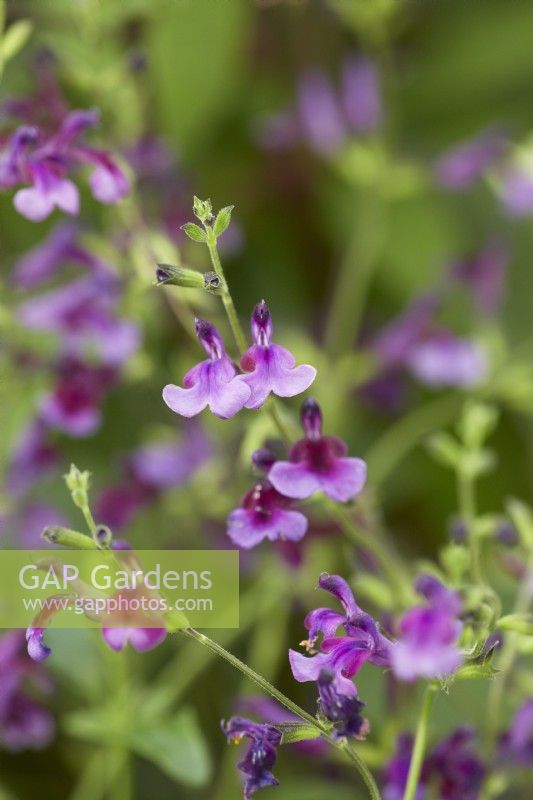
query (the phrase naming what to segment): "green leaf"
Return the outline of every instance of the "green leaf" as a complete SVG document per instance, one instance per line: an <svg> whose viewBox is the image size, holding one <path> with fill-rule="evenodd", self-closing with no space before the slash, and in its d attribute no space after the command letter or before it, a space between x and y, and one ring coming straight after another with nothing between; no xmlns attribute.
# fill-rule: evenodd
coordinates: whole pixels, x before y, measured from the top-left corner
<svg viewBox="0 0 533 800"><path fill-rule="evenodd" d="M163 772L175 781L198 787L206 784L210 778L212 767L209 752L194 712L189 708L180 710L171 720L137 731L131 742L132 748L136 753L156 764Z"/></svg>
<svg viewBox="0 0 533 800"><path fill-rule="evenodd" d="M221 235L228 227L230 223L232 211L235 206L231 205L221 209L218 213L213 227L214 232L217 237Z"/></svg>
<svg viewBox="0 0 533 800"><path fill-rule="evenodd" d="M189 238L196 242L205 243L207 240L207 236L204 230L194 223L187 223L180 227L186 234Z"/></svg>
<svg viewBox="0 0 533 800"><path fill-rule="evenodd" d="M495 428L498 420L498 411L493 407L485 404L477 403L468 403L465 408L460 422L458 426L458 430L461 437L466 446L471 449L479 448L485 441Z"/></svg>
<svg viewBox="0 0 533 800"><path fill-rule="evenodd" d="M488 660L482 663L465 663L457 672L453 674L452 679L463 680L493 679L498 672Z"/></svg>
<svg viewBox="0 0 533 800"><path fill-rule="evenodd" d="M28 40L33 30L33 23L28 20L19 20L11 25L4 34L0 42L0 59L3 65L10 60L22 49Z"/></svg>
<svg viewBox="0 0 533 800"><path fill-rule="evenodd" d="M315 727L307 723L291 722L285 723L277 723L273 726L282 732L282 744L292 744L297 742L315 739L320 737L320 731Z"/></svg>
<svg viewBox="0 0 533 800"><path fill-rule="evenodd" d="M427 446L430 452L438 462L445 466L456 468L461 459L462 453L462 449L456 440L450 434L443 432L439 432L430 437L427 442Z"/></svg>

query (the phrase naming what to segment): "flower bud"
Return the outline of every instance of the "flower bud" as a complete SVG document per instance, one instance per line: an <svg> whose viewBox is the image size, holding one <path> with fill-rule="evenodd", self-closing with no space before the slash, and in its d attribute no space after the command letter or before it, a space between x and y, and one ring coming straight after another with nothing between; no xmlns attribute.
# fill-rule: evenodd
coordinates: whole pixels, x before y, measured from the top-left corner
<svg viewBox="0 0 533 800"><path fill-rule="evenodd" d="M197 288L201 289L205 288L204 279L202 273L186 268L163 264L158 264L156 271L156 285L162 285L167 284L190 288Z"/></svg>
<svg viewBox="0 0 533 800"><path fill-rule="evenodd" d="M50 526L45 528L42 534L42 538L49 543L64 547L87 550L95 550L98 546L96 542L89 536L63 527Z"/></svg>

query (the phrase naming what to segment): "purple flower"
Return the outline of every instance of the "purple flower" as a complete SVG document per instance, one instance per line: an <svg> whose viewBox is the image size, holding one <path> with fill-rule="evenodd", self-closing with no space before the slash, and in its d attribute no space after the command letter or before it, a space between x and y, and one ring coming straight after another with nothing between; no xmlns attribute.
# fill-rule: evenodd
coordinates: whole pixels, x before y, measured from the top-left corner
<svg viewBox="0 0 533 800"><path fill-rule="evenodd" d="M19 631L12 631L0 637L0 680L2 688L0 694L0 745L9 751L16 752L29 749L41 749L47 746L53 738L55 727L51 714L31 696L27 694L27 689L31 689L33 696L35 688L47 692L51 688L49 680L41 668L22 655L24 639L23 633Z"/></svg>
<svg viewBox="0 0 533 800"><path fill-rule="evenodd" d="M309 365L295 366L295 359L289 351L279 345L271 343L272 323L270 312L264 300L255 306L251 321L252 336L255 343L241 358L241 367L248 373L240 378L252 391L244 407L256 409L262 406L271 392L281 397L291 397L306 391L315 379L316 369Z"/></svg>
<svg viewBox="0 0 533 800"><path fill-rule="evenodd" d="M301 722L301 719L295 714L287 710L284 706L268 697L260 695L248 696L241 699L238 704L239 710L258 716L268 723L274 725L290 722ZM321 737L307 740L303 740L293 743L289 746L305 755L314 757L324 755L328 749L328 743Z"/></svg>
<svg viewBox="0 0 533 800"><path fill-rule="evenodd" d="M247 549L254 547L266 538L272 541L279 540L299 541L305 534L308 523L306 517L298 511L290 510L291 500L279 493L268 480L263 479L257 482L242 500L240 508L235 509L229 514L227 533L231 540L240 547Z"/></svg>
<svg viewBox="0 0 533 800"><path fill-rule="evenodd" d="M426 335L429 330L434 317L441 304L441 298L435 293L428 293L412 301L405 311L387 325L383 329L375 339L372 346L384 366L390 367L404 364L413 347Z"/></svg>
<svg viewBox="0 0 533 800"><path fill-rule="evenodd" d="M41 419L36 419L29 424L20 437L10 457L5 480L7 491L13 495L20 496L37 480L47 474L56 467L59 459L58 450L47 440L47 429Z"/></svg>
<svg viewBox="0 0 533 800"><path fill-rule="evenodd" d="M32 660L40 662L48 658L51 653L51 649L43 643L44 628L30 626L26 632L26 637L28 654Z"/></svg>
<svg viewBox="0 0 533 800"><path fill-rule="evenodd" d="M353 737L360 740L365 739L369 729L368 722L361 714L364 704L351 694L347 695L339 692L335 686L335 673L328 669L322 669L318 677L319 702L318 704L319 712L330 721L334 723L334 735L337 739Z"/></svg>
<svg viewBox="0 0 533 800"><path fill-rule="evenodd" d="M122 651L128 643L138 652L143 652L151 650L160 644L165 638L167 632L165 628L152 628L130 627L121 628L109 627L103 627L102 634L105 641L110 648L116 651Z"/></svg>
<svg viewBox="0 0 533 800"><path fill-rule="evenodd" d="M56 207L70 214L77 214L79 210L79 190L69 176L72 166L89 163L94 167L89 180L92 193L100 202L113 203L121 199L130 189L126 176L107 152L87 146L78 140L80 136L87 128L97 126L99 119L96 111L72 111L63 120L55 134L45 140L39 129L23 126L14 133L0 157L0 186L9 187L24 183L31 184L28 188L19 189L14 196L14 207L24 216L33 221L43 221Z"/></svg>
<svg viewBox="0 0 533 800"><path fill-rule="evenodd" d="M366 463L360 459L347 457L347 445L336 437L322 435L322 417L320 409L315 400L309 399L302 405L301 418L306 438L300 440L293 445L289 453L289 461L277 461L269 471L268 478L276 490L288 497L303 499L309 497L317 491L322 491L332 499L344 503L358 494L363 488L366 478Z"/></svg>
<svg viewBox="0 0 533 800"><path fill-rule="evenodd" d="M250 396L250 388L240 380L236 379L236 368L226 353L223 341L215 326L205 320L196 320L196 332L201 344L209 356L186 373L183 380L184 388L169 384L163 388L163 399L170 409L185 417L193 417L208 406L213 413L223 419L230 418L243 408Z"/></svg>
<svg viewBox="0 0 533 800"><path fill-rule="evenodd" d="M318 586L327 591L340 601L345 613L338 612L328 608L318 608L308 614L304 622L305 627L309 632L309 640L303 643L308 649L313 650L319 634L323 636L318 652L311 657L306 657L295 651L289 649L289 658L294 678L300 682L317 681L323 669L332 671L335 675L334 688L343 695L356 696L356 689L350 679L358 672L366 661L379 666L388 666L391 644L381 633L375 620L358 606L350 588L343 578L324 573L320 576ZM346 635L339 637L335 635L339 627L343 627Z"/></svg>
<svg viewBox="0 0 533 800"><path fill-rule="evenodd" d="M501 134L493 130L484 132L462 144L453 148L438 160L435 167L436 176L439 183L447 189L458 190L468 187L479 179L489 167L493 165L505 152L507 145Z"/></svg>
<svg viewBox="0 0 533 800"><path fill-rule="evenodd" d="M502 242L496 240L488 243L481 251L470 258L456 263L452 268L452 277L461 282L470 290L475 305L478 310L487 314L494 314L500 306L505 275L509 264L509 252Z"/></svg>
<svg viewBox="0 0 533 800"><path fill-rule="evenodd" d="M345 114L353 130L366 135L373 133L380 126L382 119L382 109L379 76L375 66L370 60L364 57L352 57L346 60L343 69L342 94Z"/></svg>
<svg viewBox="0 0 533 800"><path fill-rule="evenodd" d="M397 737L395 753L385 766L382 779L383 785L383 800L403 800L411 761L413 745L413 736L404 733ZM424 800L426 796L428 776L427 764L424 760L414 800Z"/></svg>
<svg viewBox="0 0 533 800"><path fill-rule="evenodd" d="M347 133L346 124L334 90L326 75L319 70L310 70L301 77L298 86L297 98L298 116L303 135L311 147L320 154L329 154L335 151L344 143Z"/></svg>
<svg viewBox="0 0 533 800"><path fill-rule="evenodd" d="M78 231L76 225L69 223L61 223L55 227L49 235L35 247L24 254L16 264L13 273L13 281L16 285L29 288L40 283L53 275L61 263L72 258L73 250Z"/></svg>
<svg viewBox="0 0 533 800"><path fill-rule="evenodd" d="M507 167L504 171L501 179L500 194L504 210L510 217L520 217L527 216L533 213L533 172L529 166L522 166L517 165Z"/></svg>
<svg viewBox="0 0 533 800"><path fill-rule="evenodd" d="M511 763L530 767L533 763L533 699L529 698L521 704L517 710L509 730L501 736L499 744L499 757L505 763Z"/></svg>
<svg viewBox="0 0 533 800"><path fill-rule="evenodd" d="M101 360L106 363L119 365L133 355L139 346L140 332L135 325L127 321L117 319L114 313L114 308L118 300L117 283L113 276L100 274L80 278L70 283L26 301L17 309L17 315L21 323L28 329L53 331L60 335L63 352L72 356L81 357L85 351L97 353Z"/></svg>
<svg viewBox="0 0 533 800"><path fill-rule="evenodd" d="M226 722L222 722L222 729L229 742L239 743L245 737L249 739L250 743L243 759L238 763L238 767L246 777L244 788L244 800L249 800L256 791L261 788L279 785L272 772L277 756L277 748L281 742L282 735L276 728L270 725L255 723L245 718L236 716Z"/></svg>
<svg viewBox="0 0 533 800"><path fill-rule="evenodd" d="M458 641L462 628L462 623L456 619L461 609L461 601L457 593L450 591L432 576L424 576L417 582L416 589L427 601L427 605L414 607L406 612L402 617L399 624L399 640L395 642L390 651L391 664L394 673L399 680L411 682L421 677L428 678L442 678L454 672L462 662L463 658L458 646Z"/></svg>
<svg viewBox="0 0 533 800"><path fill-rule="evenodd" d="M456 729L449 737L438 744L427 758L428 769L431 775L435 777L441 800L478 800L481 788L486 772L484 764L473 750L472 745L476 733L469 726L463 726Z"/></svg>
<svg viewBox="0 0 533 800"><path fill-rule="evenodd" d="M461 388L469 388L479 385L485 379L488 369L487 354L481 346L470 340L456 337L446 332L442 332L433 335L413 346L406 360L407 365L413 375L424 384L432 388L437 388L445 386L455 386Z"/></svg>
<svg viewBox="0 0 533 800"><path fill-rule="evenodd" d="M58 382L53 392L42 399L40 406L40 414L43 421L51 427L56 428L75 438L82 438L93 434L101 424L101 407L106 391L112 384L116 376L112 369L105 367L93 367L73 359L67 358L60 364L58 372Z"/></svg>
<svg viewBox="0 0 533 800"><path fill-rule="evenodd" d="M43 540L41 536L45 528L49 526L68 527L68 522L64 514L48 503L38 501L29 503L16 511L8 520L9 530L15 547L25 549L44 549L48 546Z"/></svg>

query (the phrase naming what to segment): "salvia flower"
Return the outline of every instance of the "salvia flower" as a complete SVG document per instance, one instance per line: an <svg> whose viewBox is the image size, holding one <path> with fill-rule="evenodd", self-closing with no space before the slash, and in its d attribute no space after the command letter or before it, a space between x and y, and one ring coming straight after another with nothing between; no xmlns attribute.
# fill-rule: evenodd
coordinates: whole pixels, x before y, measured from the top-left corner
<svg viewBox="0 0 533 800"><path fill-rule="evenodd" d="M432 335L413 346L406 360L407 365L412 374L420 381L430 388L436 388L448 386L455 386L461 388L470 388L481 384L487 376L488 368L488 361L486 352L483 347L470 339L460 338L443 331Z"/></svg>
<svg viewBox="0 0 533 800"><path fill-rule="evenodd" d="M281 346L271 342L272 330L272 322L269 310L264 300L255 306L251 320L251 328L254 345L242 356L241 365L246 374L240 378L252 391L245 404L247 408L257 409L263 405L271 392L281 397L292 397L305 391L315 381L316 369L309 365L295 366L295 360L292 354Z"/></svg>
<svg viewBox="0 0 533 800"><path fill-rule="evenodd" d="M336 150L343 144L347 134L346 124L334 90L327 76L320 70L310 70L301 77L298 84L297 101L298 118L303 135L313 149L321 154L327 154Z"/></svg>
<svg viewBox="0 0 533 800"><path fill-rule="evenodd" d="M507 166L503 171L500 184L499 191L501 201L504 210L508 216L518 218L531 215L533 212L533 170L529 155L529 162L522 163L518 162Z"/></svg>
<svg viewBox="0 0 533 800"><path fill-rule="evenodd" d="M81 133L99 123L99 114L95 111L76 110L68 113L53 136L48 137L36 127L22 126L15 132L0 155L0 186L6 188L29 183L29 188L19 188L14 197L14 205L18 212L36 223L49 216L56 207L73 216L79 212L79 190L69 176L73 167L88 164L93 168L89 179L92 195L102 203L115 203L127 194L129 187L128 179L107 151L94 148L80 141Z"/></svg>
<svg viewBox="0 0 533 800"><path fill-rule="evenodd" d="M309 651L314 651L319 635L323 637L315 655L307 657L293 650L289 650L289 658L293 675L298 682L317 681L324 668L334 673L334 687L339 693L350 696L356 696L356 688L350 679L358 672L366 661L379 666L389 666L389 655L391 644L382 634L376 621L359 607L348 584L342 577L324 573L319 578L318 587L327 591L340 601L345 613L338 612L328 608L319 608L312 611L307 615L304 624L309 633L309 639L303 643ZM334 635L341 626L344 630L345 636Z"/></svg>
<svg viewBox="0 0 533 800"><path fill-rule="evenodd" d="M383 769L382 781L383 787L382 792L383 800L403 800L407 783L413 748L413 738L410 734L404 733L397 737L395 752ZM422 767L414 800L425 800L427 789L428 771L426 762L424 760Z"/></svg>
<svg viewBox="0 0 533 800"><path fill-rule="evenodd" d="M506 763L511 763L524 766L531 766L533 763L533 699L528 698L517 710L510 727L502 736L499 743L499 755L502 761Z"/></svg>
<svg viewBox="0 0 533 800"><path fill-rule="evenodd" d="M456 616L461 612L462 603L458 594L448 589L432 576L425 575L418 580L415 589L426 598L427 605L413 607L403 615L399 624L399 640L395 642L390 651L391 664L395 676L401 680L409 682L421 678L442 678L454 672L461 665L463 658L457 643L463 626Z"/></svg>
<svg viewBox="0 0 533 800"><path fill-rule="evenodd" d="M289 461L279 461L274 464L269 472L268 477L276 490L288 497L303 499L309 497L318 491L322 491L332 499L339 502L345 502L356 496L363 488L366 478L366 463L358 458L347 457L347 445L336 437L322 435L322 416L320 408L314 399L309 399L303 404L301 414L302 425L306 436L294 444L289 453Z"/></svg>
<svg viewBox="0 0 533 800"><path fill-rule="evenodd" d="M282 733L272 725L256 723L242 717L236 716L227 721L222 723L222 729L229 742L238 743L244 738L250 739L250 743L243 759L238 763L238 767L246 777L243 796L245 800L249 800L255 792L261 788L278 785L278 781L272 773L277 757L277 747L281 744Z"/></svg>
<svg viewBox="0 0 533 800"><path fill-rule="evenodd" d="M458 728L448 737L437 745L429 755L427 759L428 771L437 784L440 800L479 800L481 787L486 773L485 766L472 747L475 737L475 731L467 725Z"/></svg>
<svg viewBox="0 0 533 800"><path fill-rule="evenodd" d="M45 693L51 690L51 683L41 667L29 660L24 653L24 634L19 631L11 631L0 637L0 681L1 685L0 698L0 746L11 752L18 752L29 749L36 750L46 747L52 739L55 731L54 721L49 711L34 698L35 689Z"/></svg>
<svg viewBox="0 0 533 800"><path fill-rule="evenodd" d="M236 378L236 367L226 353L223 341L216 327L209 322L202 320L196 320L196 333L209 358L201 362L186 373L183 380L184 388L171 384L163 388L163 399L170 409L185 417L195 416L208 406L213 413L223 419L228 419L242 409L250 397L251 390L243 381Z"/></svg>
<svg viewBox="0 0 533 800"><path fill-rule="evenodd" d="M437 181L444 187L451 190L461 190L473 184L483 176L487 169L500 159L507 149L507 144L501 133L490 129L453 148L443 155L436 163L435 170Z"/></svg>
<svg viewBox="0 0 533 800"><path fill-rule="evenodd" d="M307 519L301 512L291 509L291 499L279 493L268 480L264 479L258 481L244 497L239 508L233 510L228 516L227 529L228 536L238 546L247 549L254 547L265 539L272 541L278 540L299 541L305 535L308 524Z"/></svg>
<svg viewBox="0 0 533 800"><path fill-rule="evenodd" d="M471 257L457 262L452 266L452 277L464 284L470 292L476 309L486 314L493 314L498 311L502 299L505 275L509 264L509 253L503 242L497 240L493 240Z"/></svg>
<svg viewBox="0 0 533 800"><path fill-rule="evenodd" d="M368 732L368 721L360 714L365 704L353 696L340 693L335 686L335 673L327 669L322 669L319 674L317 683L319 694L318 708L320 713L328 720L334 723L334 735L337 739L348 738L365 739Z"/></svg>
<svg viewBox="0 0 533 800"><path fill-rule="evenodd" d="M37 480L47 474L56 467L59 460L59 454L56 447L48 440L47 427L40 418L31 421L23 431L15 445L8 462L5 484L9 494L20 496Z"/></svg>

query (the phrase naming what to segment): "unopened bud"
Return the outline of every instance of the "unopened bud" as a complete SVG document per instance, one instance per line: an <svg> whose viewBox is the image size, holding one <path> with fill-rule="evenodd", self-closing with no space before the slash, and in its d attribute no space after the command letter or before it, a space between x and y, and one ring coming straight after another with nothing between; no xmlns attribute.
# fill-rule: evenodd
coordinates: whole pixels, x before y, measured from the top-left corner
<svg viewBox="0 0 533 800"><path fill-rule="evenodd" d="M110 547L113 539L112 531L105 525L98 525L94 532L94 538L98 546L106 549Z"/></svg>
<svg viewBox="0 0 533 800"><path fill-rule="evenodd" d="M42 534L42 538L49 543L64 547L86 550L94 550L99 547L94 540L89 536L63 527L50 526L45 528Z"/></svg>
<svg viewBox="0 0 533 800"><path fill-rule="evenodd" d="M205 288L203 274L197 271L182 267L163 264L158 264L156 271L156 285L175 285L183 287L201 289Z"/></svg>

